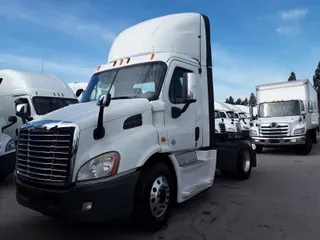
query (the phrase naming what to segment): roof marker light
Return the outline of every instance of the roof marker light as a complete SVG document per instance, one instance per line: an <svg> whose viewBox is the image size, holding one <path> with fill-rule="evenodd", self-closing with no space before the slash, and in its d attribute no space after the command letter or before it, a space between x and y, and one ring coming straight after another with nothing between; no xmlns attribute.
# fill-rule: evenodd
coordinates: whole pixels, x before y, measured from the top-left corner
<svg viewBox="0 0 320 240"><path fill-rule="evenodd" d="M57 93L58 96L61 96L59 95L61 94Z"/></svg>
<svg viewBox="0 0 320 240"><path fill-rule="evenodd" d="M57 96L55 95L57 94L53 93L54 96Z"/></svg>
<svg viewBox="0 0 320 240"><path fill-rule="evenodd" d="M116 65L117 61L114 61L113 66L114 67Z"/></svg>
<svg viewBox="0 0 320 240"><path fill-rule="evenodd" d="M131 58L127 58L127 62L126 63L128 64L130 62Z"/></svg>
<svg viewBox="0 0 320 240"><path fill-rule="evenodd" d="M120 66L123 62L123 59L121 59L119 64Z"/></svg>
<svg viewBox="0 0 320 240"><path fill-rule="evenodd" d="M99 71L101 67L101 65L99 65L96 70L97 71Z"/></svg>
<svg viewBox="0 0 320 240"><path fill-rule="evenodd" d="M153 54L152 52L150 59L151 60L153 60L155 56L154 52Z"/></svg>

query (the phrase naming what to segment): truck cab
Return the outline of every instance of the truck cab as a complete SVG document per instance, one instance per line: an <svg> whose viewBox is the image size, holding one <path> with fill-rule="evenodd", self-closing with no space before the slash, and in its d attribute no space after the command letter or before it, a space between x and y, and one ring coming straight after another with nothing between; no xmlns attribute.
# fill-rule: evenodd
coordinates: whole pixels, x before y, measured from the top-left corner
<svg viewBox="0 0 320 240"><path fill-rule="evenodd" d="M71 89L65 82L58 78L49 75L13 70L0 70L0 102L1 106L0 111L0 116L4 118L0 124L5 125L9 124L8 117L18 116L17 122L4 130L4 132L16 141L17 139L19 129L23 124L36 119L41 116L60 108L80 102L76 99L75 95Z"/></svg>
<svg viewBox="0 0 320 240"><path fill-rule="evenodd" d="M307 80L297 80L293 82L283 82L257 86L258 110L258 122L256 126L252 127L250 132L252 140L257 146L257 152L261 152L263 147L295 146L295 151L299 154L307 155L312 151L312 144L317 143L316 130L319 125L319 121L317 115L318 108L317 103L317 94L311 83Z"/></svg>
<svg viewBox="0 0 320 240"><path fill-rule="evenodd" d="M126 216L133 216L136 222L150 230L159 229L168 219L174 204L183 202L211 187L214 181L216 169L227 175L231 174L241 180L247 180L250 176L252 167L256 166L255 153L251 145L243 143L222 143L217 140L215 132L214 104L209 17L196 13L182 13L155 18L135 25L121 32L113 43L109 53L108 62L97 67L96 71L91 78L79 104L70 105L40 117L36 120L26 124L20 129L16 175L17 191L17 200L20 204L49 216L71 219L75 221L104 221ZM40 152L36 155L24 145L31 145ZM43 167L26 169L26 163Z"/></svg>

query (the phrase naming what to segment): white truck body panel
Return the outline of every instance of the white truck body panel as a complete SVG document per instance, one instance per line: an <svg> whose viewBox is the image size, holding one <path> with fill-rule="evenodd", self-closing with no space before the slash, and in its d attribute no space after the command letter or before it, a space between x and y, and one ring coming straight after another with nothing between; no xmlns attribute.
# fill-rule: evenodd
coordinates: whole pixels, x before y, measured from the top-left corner
<svg viewBox="0 0 320 240"><path fill-rule="evenodd" d="M30 105L31 115L35 120L39 115L36 110L33 101L33 97L65 98L66 99L75 99L75 95L69 86L63 81L53 76L47 75L14 70L0 70L0 79L2 79L0 86L0 116L2 117L0 124L3 126L8 124L7 120L9 116L15 116L15 105L14 101L19 98L23 97L28 99ZM18 118L17 123L10 127L5 130L4 132L16 140L16 129L23 125L21 118Z"/></svg>

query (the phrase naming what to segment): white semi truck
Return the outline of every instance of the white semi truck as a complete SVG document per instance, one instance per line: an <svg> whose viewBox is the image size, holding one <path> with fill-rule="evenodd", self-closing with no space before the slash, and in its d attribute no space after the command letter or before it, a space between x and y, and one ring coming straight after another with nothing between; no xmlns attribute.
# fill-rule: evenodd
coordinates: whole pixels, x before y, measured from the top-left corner
<svg viewBox="0 0 320 240"><path fill-rule="evenodd" d="M256 166L255 152L250 144L242 142L220 142L216 139L215 128L210 29L209 18L197 13L182 13L155 18L133 26L120 33L113 43L109 54L108 63L99 66L93 75L84 93L80 104L76 104L57 110L24 125L20 130L17 150L16 193L17 200L20 204L49 216L71 219L78 221L100 221L132 216L147 229L155 230L162 226L167 220L174 204L183 202L212 186L216 168L226 175L234 174L238 179L249 179L252 167Z"/></svg>
<svg viewBox="0 0 320 240"><path fill-rule="evenodd" d="M25 123L37 118L37 117L71 104L80 102L76 99L75 95L69 86L59 78L50 75L7 69L9 70L0 70L0 115L4 120L0 124L5 125L9 124L8 120L9 118L17 115L19 117L16 123L5 129L4 132L16 141L18 134L18 129ZM24 111L25 113L24 118L20 118L21 114L19 114ZM17 106L19 109L16 111Z"/></svg>
<svg viewBox="0 0 320 240"><path fill-rule="evenodd" d="M11 137L6 134L3 133L3 129L4 130L9 127L17 121L17 117L11 117L9 120L10 124L1 126L0 124L0 182L4 181L7 177L7 176L13 172L15 168L16 159L15 152L16 154L15 143Z"/></svg>
<svg viewBox="0 0 320 240"><path fill-rule="evenodd" d="M319 125L318 110L317 93L312 84L307 80L296 80L262 85L256 86L256 93L258 105L258 124L251 128L250 134L251 134L252 141L256 146L256 152L262 152L263 147L286 146L295 146L295 150L299 154L307 155L311 152L313 144L317 143L317 128Z"/></svg>
<svg viewBox="0 0 320 240"><path fill-rule="evenodd" d="M82 82L74 82L68 83L68 84L75 94L79 101L80 100L81 100L83 93L85 90L88 84L89 83L84 81Z"/></svg>

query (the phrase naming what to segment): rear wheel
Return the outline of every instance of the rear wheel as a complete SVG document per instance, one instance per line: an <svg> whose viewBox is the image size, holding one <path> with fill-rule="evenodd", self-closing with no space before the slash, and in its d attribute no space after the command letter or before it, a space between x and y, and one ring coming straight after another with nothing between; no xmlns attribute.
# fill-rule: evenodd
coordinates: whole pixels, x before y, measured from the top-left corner
<svg viewBox="0 0 320 240"><path fill-rule="evenodd" d="M137 221L138 225L148 231L156 231L160 229L167 221L171 213L175 198L174 198L176 189L174 180L167 166L163 163L157 163L142 172L139 180L136 198L135 203L134 216Z"/></svg>
<svg viewBox="0 0 320 240"><path fill-rule="evenodd" d="M245 149L240 150L238 158L238 166L236 175L238 179L242 180L246 180L250 177L251 173L252 166L251 165L251 161L250 150L247 148L243 148Z"/></svg>

